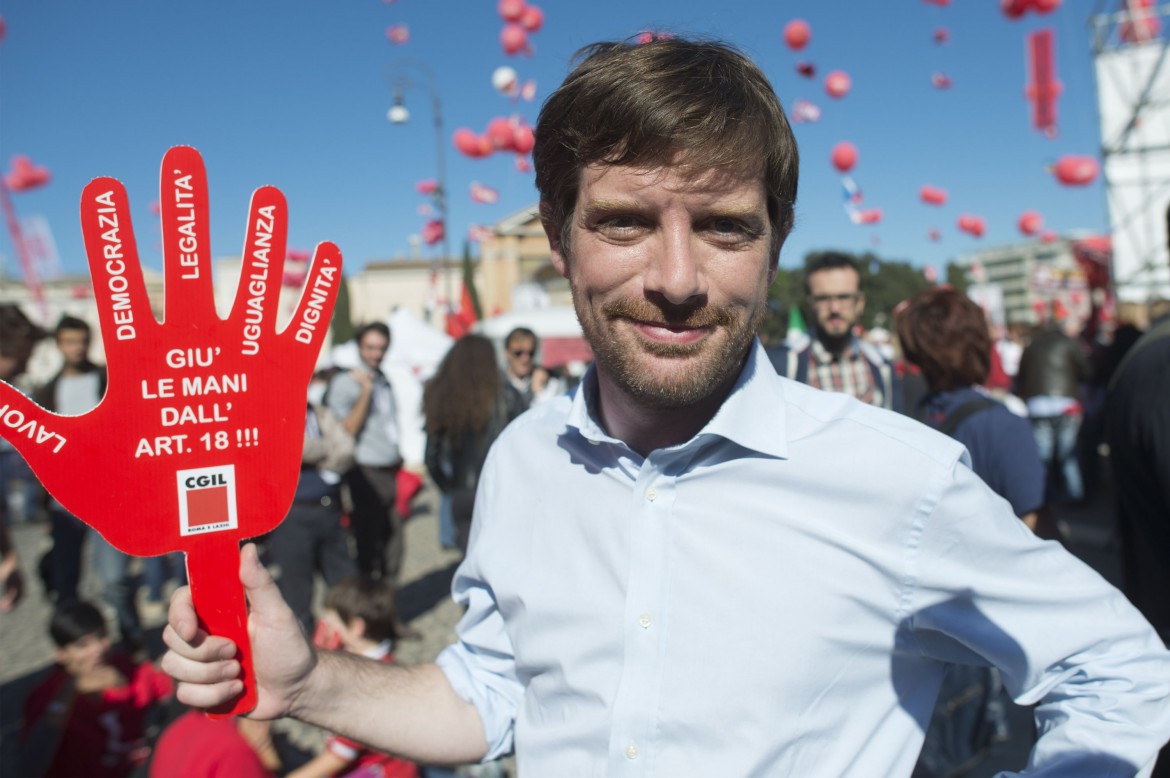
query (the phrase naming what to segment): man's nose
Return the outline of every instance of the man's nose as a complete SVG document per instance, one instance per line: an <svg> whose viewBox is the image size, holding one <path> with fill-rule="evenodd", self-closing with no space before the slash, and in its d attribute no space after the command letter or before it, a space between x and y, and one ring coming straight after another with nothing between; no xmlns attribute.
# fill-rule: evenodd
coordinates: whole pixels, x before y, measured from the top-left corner
<svg viewBox="0 0 1170 778"><path fill-rule="evenodd" d="M659 293L672 304L681 305L698 296L707 295L708 286L702 263L702 247L697 245L698 239L688 227L663 230L662 238L651 257L645 283L647 291Z"/></svg>

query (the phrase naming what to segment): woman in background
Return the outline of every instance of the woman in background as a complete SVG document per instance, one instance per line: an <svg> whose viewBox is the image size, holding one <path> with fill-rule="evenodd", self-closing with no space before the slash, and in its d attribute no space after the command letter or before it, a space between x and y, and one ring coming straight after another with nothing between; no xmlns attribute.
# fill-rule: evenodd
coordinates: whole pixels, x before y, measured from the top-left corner
<svg viewBox="0 0 1170 778"><path fill-rule="evenodd" d="M467 335L455 342L424 389L423 408L427 438L425 462L430 475L444 495L450 498L459 549L466 551L478 478L490 446L507 421L495 349L489 339L478 335Z"/></svg>

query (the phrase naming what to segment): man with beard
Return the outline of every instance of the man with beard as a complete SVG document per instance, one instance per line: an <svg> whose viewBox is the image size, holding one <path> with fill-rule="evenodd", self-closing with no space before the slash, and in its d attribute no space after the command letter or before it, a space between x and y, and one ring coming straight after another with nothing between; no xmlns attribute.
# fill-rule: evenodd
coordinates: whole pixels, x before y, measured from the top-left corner
<svg viewBox="0 0 1170 778"><path fill-rule="evenodd" d="M769 357L780 374L822 389L850 394L862 401L880 407L898 410L899 392L893 367L879 352L855 336L854 330L865 308L865 296L860 287L861 275L854 261L845 254L827 252L814 256L805 268L805 292L815 323L814 337L808 346L797 352L782 346L769 350Z"/></svg>
<svg viewBox="0 0 1170 778"><path fill-rule="evenodd" d="M1134 774L1170 733L1170 654L1123 596L1056 544L1041 544L970 470L962 446L901 416L777 377L755 336L793 215L798 164L795 141L775 93L758 67L725 45L672 38L594 45L540 111L534 154L544 227L596 360L577 390L527 412L497 437L479 483L468 553L453 581L455 599L467 608L455 641L432 664L392 668L310 649L250 546L244 549L240 572L252 609L253 651L259 698L253 717L297 716L375 747L427 763L490 759L515 749L521 775L909 776L948 661L995 664L1018 699L1037 703L1043 733L1030 767L1047 775ZM242 690L230 642L200 632L186 589L173 598L164 666L182 681L178 695L187 704L211 706Z"/></svg>

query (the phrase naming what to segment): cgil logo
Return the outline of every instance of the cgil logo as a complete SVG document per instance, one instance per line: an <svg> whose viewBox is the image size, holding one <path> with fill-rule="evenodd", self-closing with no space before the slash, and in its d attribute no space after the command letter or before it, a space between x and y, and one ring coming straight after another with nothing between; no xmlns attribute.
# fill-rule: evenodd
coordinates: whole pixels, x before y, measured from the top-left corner
<svg viewBox="0 0 1170 778"><path fill-rule="evenodd" d="M234 464L181 471L177 471L178 502L180 525L180 534L184 536L235 529L238 525L237 516Z"/></svg>
<svg viewBox="0 0 1170 778"><path fill-rule="evenodd" d="M184 483L187 489L201 488L218 485L227 486L227 481L225 475L221 473L218 473L213 475L195 476L187 478Z"/></svg>

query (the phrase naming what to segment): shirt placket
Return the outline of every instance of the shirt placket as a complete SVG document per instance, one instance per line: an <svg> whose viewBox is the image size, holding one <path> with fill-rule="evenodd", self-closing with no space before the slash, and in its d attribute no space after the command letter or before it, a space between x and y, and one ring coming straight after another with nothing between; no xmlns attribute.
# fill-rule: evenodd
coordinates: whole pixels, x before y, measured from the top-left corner
<svg viewBox="0 0 1170 778"><path fill-rule="evenodd" d="M632 491L629 570L623 619L623 658L619 685L614 704L609 745L609 767L607 774L611 776L651 776L656 752L657 722L662 683L662 656L666 638L668 604L671 518L675 492L674 478L663 474L662 466L668 457L651 455L638 471Z"/></svg>

